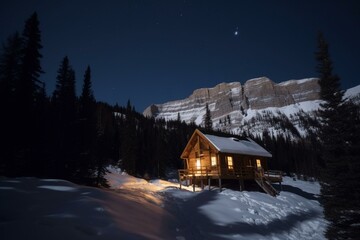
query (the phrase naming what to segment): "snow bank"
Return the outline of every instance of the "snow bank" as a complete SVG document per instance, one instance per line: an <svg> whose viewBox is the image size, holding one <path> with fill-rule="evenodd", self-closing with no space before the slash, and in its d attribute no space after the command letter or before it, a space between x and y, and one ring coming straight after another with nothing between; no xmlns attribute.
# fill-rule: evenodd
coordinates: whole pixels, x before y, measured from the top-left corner
<svg viewBox="0 0 360 240"><path fill-rule="evenodd" d="M151 201L142 192L122 190L118 192L76 185L67 181L46 181L49 185L44 185L42 179L19 178L15 180L0 180L0 233L1 239L12 240L35 239L50 239L54 240L73 239L77 240L100 239L170 239L177 235L175 228L167 228L167 222L174 222L174 217L164 210L160 203L161 199L154 197L156 201Z"/></svg>
<svg viewBox="0 0 360 240"><path fill-rule="evenodd" d="M186 187L180 190L178 183L161 180L146 181L129 175L122 172L118 169L110 168L106 177L111 185L111 190L80 186L60 179L44 179L28 178L0 179L0 234L3 239L95 239L180 239L186 240L195 239L325 239L323 233L327 224L323 216L317 197L320 188L318 183L295 181L288 177L284 178L283 190L277 198L258 192L242 192L226 189L221 193L214 187L209 190L202 191L196 187L196 192L192 192L192 187Z"/></svg>

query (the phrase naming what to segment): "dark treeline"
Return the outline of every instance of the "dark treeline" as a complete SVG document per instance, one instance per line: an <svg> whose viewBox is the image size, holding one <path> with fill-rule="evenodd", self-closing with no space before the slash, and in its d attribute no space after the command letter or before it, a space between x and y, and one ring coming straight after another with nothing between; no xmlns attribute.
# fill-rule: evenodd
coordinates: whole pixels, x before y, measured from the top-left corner
<svg viewBox="0 0 360 240"><path fill-rule="evenodd" d="M268 161L268 168L275 170L280 170L289 175L295 174L318 179L320 178L320 172L319 170L321 161L320 154L321 156L320 144L317 132L320 126L318 121L312 116L302 111L293 115L291 115L289 119L285 114L279 112L277 116L269 111L262 111L248 121L245 121L242 126L244 130L242 132L243 136L248 136L264 147L272 154L272 158ZM294 124L295 121L298 124L303 128L307 130L307 134L302 135L297 129ZM259 125L263 130L261 134L254 134L251 129L256 129ZM275 134L272 130L268 130L268 128L276 129Z"/></svg>
<svg viewBox="0 0 360 240"><path fill-rule="evenodd" d="M16 33L8 38L1 54L0 69L0 106L2 111L1 124L1 145L0 154L1 158L0 174L7 176L25 176L54 177L68 179L88 184L104 184L101 175L104 171L104 163L97 160L104 157L98 146L101 136L98 131L100 123L97 118L97 105L91 87L91 75L90 66L86 69L81 96L77 97L75 92L75 73L71 66L68 58L64 57L59 67L57 75L56 89L51 96L47 96L44 83L40 81L40 77L43 72L40 63L42 56L40 52L42 47L38 16L35 12L25 23L22 35Z"/></svg>
<svg viewBox="0 0 360 240"><path fill-rule="evenodd" d="M261 145L266 149L271 152L272 156L268 163L268 168L274 170L280 170L289 175L295 174L299 175L303 175L304 178L311 177L319 179L320 175L319 168L320 159L319 142L315 137L310 136L303 138L298 138L295 142L291 137L287 135L281 135L275 136L271 135L265 130L262 135L262 137L254 135L250 137Z"/></svg>
<svg viewBox="0 0 360 240"><path fill-rule="evenodd" d="M145 118L142 114L135 112L129 101L126 108L115 107L115 118L118 129L116 146L119 146L118 157L119 160L118 165L130 174L143 177L163 177L174 170L183 167L183 163L179 158L183 150L196 127L194 124L188 125L180 120L166 121L161 119L157 120L153 118Z"/></svg>
<svg viewBox="0 0 360 240"><path fill-rule="evenodd" d="M147 118L136 112L129 100L126 107L114 106L96 101L92 88L91 71L90 66L85 70L81 95L76 97L76 85L75 72L71 65L69 58L65 56L59 66L56 78L56 87L51 96L47 96L44 83L40 81L40 77L43 72L40 63L42 56L40 52L42 47L38 16L35 12L26 22L23 33L10 36L4 45L1 53L0 68L0 107L2 111L1 124L0 175L7 176L30 176L60 178L90 185L107 185L104 176L107 164L116 164L131 174L140 176L157 177L163 177L168 170L181 167L182 162L178 159L196 125L187 125L179 120L173 121L166 121Z"/></svg>

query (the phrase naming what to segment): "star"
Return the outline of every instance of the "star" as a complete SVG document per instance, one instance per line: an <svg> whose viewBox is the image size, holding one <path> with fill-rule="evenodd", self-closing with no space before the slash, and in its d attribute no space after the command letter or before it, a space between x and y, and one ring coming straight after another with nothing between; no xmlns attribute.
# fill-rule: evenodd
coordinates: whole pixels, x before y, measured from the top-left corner
<svg viewBox="0 0 360 240"><path fill-rule="evenodd" d="M234 36L238 36L239 35L238 26L236 26L234 33L233 31L234 35Z"/></svg>

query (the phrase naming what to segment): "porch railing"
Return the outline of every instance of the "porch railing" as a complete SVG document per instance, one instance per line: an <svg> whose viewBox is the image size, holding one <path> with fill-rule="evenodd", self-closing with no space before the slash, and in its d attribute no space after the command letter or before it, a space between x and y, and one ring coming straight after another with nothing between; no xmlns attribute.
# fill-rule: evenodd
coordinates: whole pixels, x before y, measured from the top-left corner
<svg viewBox="0 0 360 240"><path fill-rule="evenodd" d="M179 168L178 172L180 179L183 179L189 177L202 177L215 176L219 176L220 174L219 168L201 167L198 168L180 169ZM247 167L243 168L231 170L226 171L224 174L232 176L236 176L237 178L246 179L252 179L256 178L255 174L257 170L255 167ZM281 182L282 180L282 171L272 170L265 171L261 170L261 175L269 180L269 181L274 182Z"/></svg>
<svg viewBox="0 0 360 240"><path fill-rule="evenodd" d="M219 171L217 168L201 167L199 168L181 169L178 170L179 174L179 175L182 179L184 177L195 176L210 176L219 175Z"/></svg>
<svg viewBox="0 0 360 240"><path fill-rule="evenodd" d="M264 172L264 176L271 182L282 182L282 178L283 172L278 170L269 170Z"/></svg>

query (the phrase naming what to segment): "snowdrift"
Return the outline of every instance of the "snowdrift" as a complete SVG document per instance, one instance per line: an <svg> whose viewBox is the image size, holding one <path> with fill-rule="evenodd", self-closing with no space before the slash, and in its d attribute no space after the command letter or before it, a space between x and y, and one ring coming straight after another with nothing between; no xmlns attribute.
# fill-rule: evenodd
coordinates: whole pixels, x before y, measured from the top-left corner
<svg viewBox="0 0 360 240"><path fill-rule="evenodd" d="M112 168L107 177L112 189L100 189L76 185L70 182L58 179L44 179L28 178L0 179L0 234L3 239L159 239L313 239L325 239L323 232L327 223L324 219L321 207L317 199L319 192L319 184L300 181L294 181L290 178L285 178L284 189L277 198L258 192L242 192L226 189L221 193L214 187L209 190L200 191L197 187L195 192L184 189L180 190L178 183L161 180L148 181L130 176Z"/></svg>

